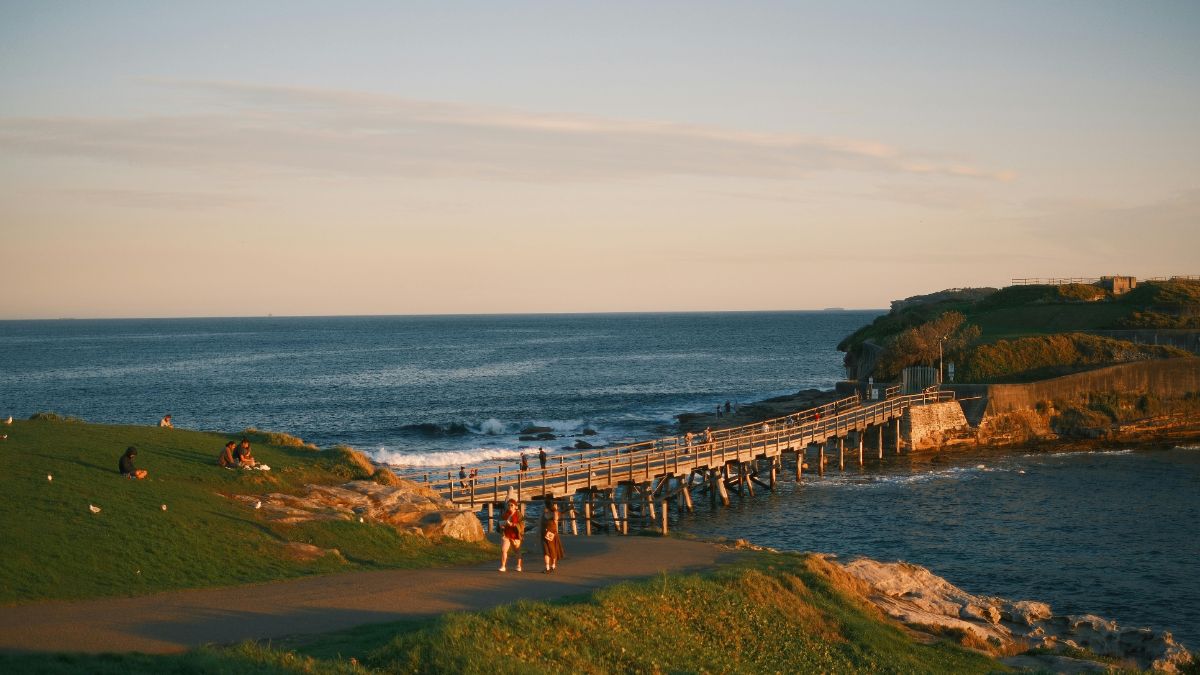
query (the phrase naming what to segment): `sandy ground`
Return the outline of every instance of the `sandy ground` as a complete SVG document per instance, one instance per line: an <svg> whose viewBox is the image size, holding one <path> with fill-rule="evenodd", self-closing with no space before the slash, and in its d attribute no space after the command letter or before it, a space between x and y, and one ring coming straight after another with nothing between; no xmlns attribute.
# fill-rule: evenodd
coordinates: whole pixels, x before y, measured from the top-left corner
<svg viewBox="0 0 1200 675"><path fill-rule="evenodd" d="M360 572L228 588L170 592L144 597L63 602L53 601L27 605L0 607L0 651L174 652L209 643L224 644L242 641L334 631L359 625L430 616L457 610L481 610L522 599L541 600L586 593L612 583L669 572L698 571L735 559L737 552L705 543L670 538L601 536L586 538L564 537L567 556L553 575L542 574L540 549L535 542L525 557L525 572L517 574L510 559L509 573L497 573L497 562L448 569Z"/></svg>

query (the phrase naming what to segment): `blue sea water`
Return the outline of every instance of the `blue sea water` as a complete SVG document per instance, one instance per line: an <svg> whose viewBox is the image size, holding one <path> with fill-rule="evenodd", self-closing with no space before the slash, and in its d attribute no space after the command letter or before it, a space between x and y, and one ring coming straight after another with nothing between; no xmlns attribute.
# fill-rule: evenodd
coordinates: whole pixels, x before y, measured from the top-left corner
<svg viewBox="0 0 1200 675"><path fill-rule="evenodd" d="M405 465L440 466L519 455L516 431L529 425L546 426L567 437L594 428L596 444L658 434L680 412L710 410L723 401L746 401L811 387L829 388L842 371L840 354L832 348L840 339L875 316L877 312L778 312L764 313L108 320L0 322L0 409L23 417L43 409L99 422L151 424L169 411L179 426L235 432L249 426L294 434L323 447L341 442L371 452L377 460Z"/></svg>
<svg viewBox="0 0 1200 675"><path fill-rule="evenodd" d="M597 430L593 443L641 439L668 432L675 413L710 410L727 400L745 402L813 387L829 388L843 373L835 344L878 312L780 312L768 313L22 321L0 322L0 416L52 411L98 422L152 424L169 411L179 426L233 432L249 426L292 433L323 447L342 442L367 451L379 461L421 469L515 458L520 449L515 433L525 425L551 426L561 437L549 449L568 444L587 427ZM721 511L702 506L674 526L699 535L744 538L771 547L905 560L926 566L972 592L1048 601L1060 612L1093 612L1127 624L1169 629L1191 647L1200 645L1200 447L1159 450L1041 454L1006 453L957 456L951 464L935 465L899 457L796 484L784 480L774 495L756 495Z"/></svg>

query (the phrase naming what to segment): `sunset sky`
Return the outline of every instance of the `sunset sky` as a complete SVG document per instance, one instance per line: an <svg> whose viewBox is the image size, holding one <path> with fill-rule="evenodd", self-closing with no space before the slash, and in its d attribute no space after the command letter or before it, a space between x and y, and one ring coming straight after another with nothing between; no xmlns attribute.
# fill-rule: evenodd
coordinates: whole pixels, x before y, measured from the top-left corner
<svg viewBox="0 0 1200 675"><path fill-rule="evenodd" d="M891 299L953 286L1007 284L1012 277L1200 274L1200 3L1196 2L736 2L0 2L0 318L735 310L885 307Z"/></svg>

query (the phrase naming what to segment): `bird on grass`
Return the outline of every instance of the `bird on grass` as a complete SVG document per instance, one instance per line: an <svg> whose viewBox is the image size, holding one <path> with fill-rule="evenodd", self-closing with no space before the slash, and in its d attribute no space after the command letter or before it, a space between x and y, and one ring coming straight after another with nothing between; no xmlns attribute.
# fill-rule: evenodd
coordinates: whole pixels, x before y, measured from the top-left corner
<svg viewBox="0 0 1200 675"><path fill-rule="evenodd" d="M161 506L161 510L163 511L167 511L168 509L167 505L166 504L162 504Z"/></svg>
<svg viewBox="0 0 1200 675"><path fill-rule="evenodd" d="M6 420L5 424L8 425L12 425L13 423L13 416L9 415Z"/></svg>
<svg viewBox="0 0 1200 675"><path fill-rule="evenodd" d="M257 509L261 509L262 505L262 502L263 501L259 500L255 503L254 507L257 511Z"/></svg>
<svg viewBox="0 0 1200 675"><path fill-rule="evenodd" d="M47 474L47 480L52 482L53 478L52 474Z"/></svg>
<svg viewBox="0 0 1200 675"><path fill-rule="evenodd" d="M99 513L101 512L101 508L94 505L89 505L89 510L93 513Z"/></svg>

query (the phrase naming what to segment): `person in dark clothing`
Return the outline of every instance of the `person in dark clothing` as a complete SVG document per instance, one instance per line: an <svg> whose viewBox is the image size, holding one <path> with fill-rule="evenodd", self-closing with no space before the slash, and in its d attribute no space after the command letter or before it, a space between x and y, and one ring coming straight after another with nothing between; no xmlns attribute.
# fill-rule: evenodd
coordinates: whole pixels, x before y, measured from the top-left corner
<svg viewBox="0 0 1200 675"><path fill-rule="evenodd" d="M520 458L520 472L526 472L529 468L529 464L527 455L522 451Z"/></svg>
<svg viewBox="0 0 1200 675"><path fill-rule="evenodd" d="M218 459L219 466L232 469L238 467L238 461L234 456L234 451L237 445L236 441L229 441L225 446Z"/></svg>
<svg viewBox="0 0 1200 675"><path fill-rule="evenodd" d="M460 466L460 470L458 474L460 487L465 488L466 484L467 473L464 466Z"/></svg>
<svg viewBox="0 0 1200 675"><path fill-rule="evenodd" d="M540 465L543 470L546 468L547 460L547 454L544 448L540 447L538 454Z"/></svg>
<svg viewBox="0 0 1200 675"><path fill-rule="evenodd" d="M248 439L243 437L234 455L235 460L237 460L239 466L246 468L252 468L257 465L257 461L252 455L252 450L251 445Z"/></svg>
<svg viewBox="0 0 1200 675"><path fill-rule="evenodd" d="M143 469L137 469L134 463L134 459L137 455L136 447L130 446L119 460L119 470L123 477L130 479L144 479L147 475L147 471Z"/></svg>

